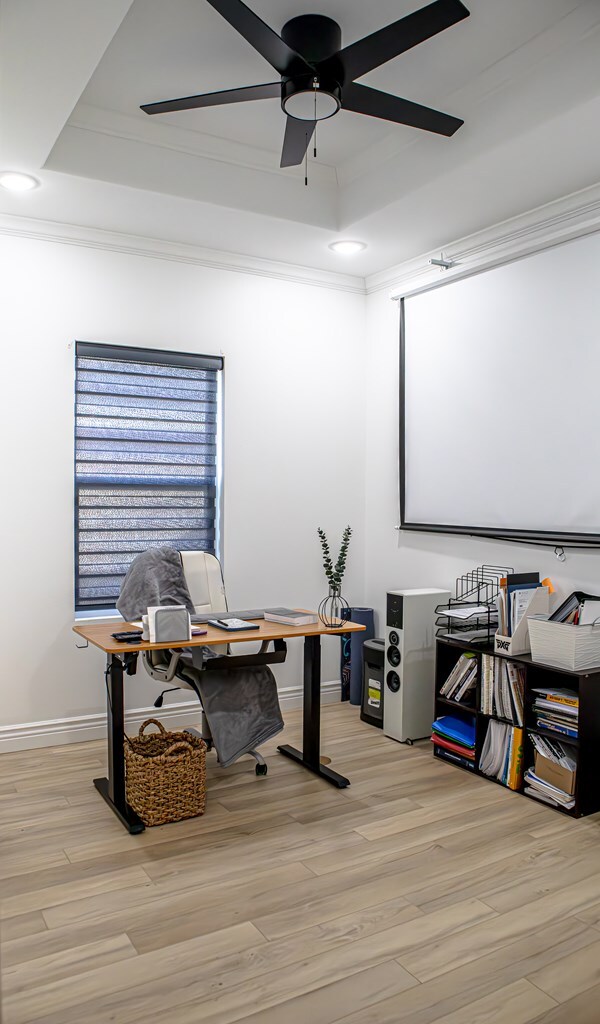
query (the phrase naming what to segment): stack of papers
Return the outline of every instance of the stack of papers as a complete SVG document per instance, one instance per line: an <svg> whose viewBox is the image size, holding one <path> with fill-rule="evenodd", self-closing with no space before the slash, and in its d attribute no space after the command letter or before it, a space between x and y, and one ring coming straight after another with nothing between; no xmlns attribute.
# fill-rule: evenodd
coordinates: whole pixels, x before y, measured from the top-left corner
<svg viewBox="0 0 600 1024"><path fill-rule="evenodd" d="M438 635L446 639L454 639L467 643L490 643L497 626L497 617L496 608L493 603L487 604L477 601L456 600L452 600L446 605L436 607L436 625L443 628L438 630Z"/></svg>
<svg viewBox="0 0 600 1024"><path fill-rule="evenodd" d="M547 782L539 778L535 773L533 768L529 768L525 774L525 793L553 806L559 806L569 810L575 806L575 798Z"/></svg>
<svg viewBox="0 0 600 1024"><path fill-rule="evenodd" d="M431 738L438 754L474 771L475 751L475 719L462 719L451 715L438 718L433 724L433 732Z"/></svg>
<svg viewBox="0 0 600 1024"><path fill-rule="evenodd" d="M445 616L451 618L465 620L488 615L489 607L486 605L457 604L453 605L436 608L436 614Z"/></svg>
<svg viewBox="0 0 600 1024"><path fill-rule="evenodd" d="M536 716L536 726L573 739L578 738L578 724L579 698L576 691L565 689L534 688L532 692L536 695L533 705L533 710Z"/></svg>
<svg viewBox="0 0 600 1024"><path fill-rule="evenodd" d="M489 723L481 754L479 765L480 771L489 777L495 777L503 784L514 790L519 789L522 781L523 761L523 729L511 726L507 723L491 719Z"/></svg>
<svg viewBox="0 0 600 1024"><path fill-rule="evenodd" d="M487 643L490 639L490 629L495 627L496 624L495 619L490 622L490 628L480 628L469 630L463 630L455 632L440 633L439 636L446 639L454 639L462 641L466 643Z"/></svg>

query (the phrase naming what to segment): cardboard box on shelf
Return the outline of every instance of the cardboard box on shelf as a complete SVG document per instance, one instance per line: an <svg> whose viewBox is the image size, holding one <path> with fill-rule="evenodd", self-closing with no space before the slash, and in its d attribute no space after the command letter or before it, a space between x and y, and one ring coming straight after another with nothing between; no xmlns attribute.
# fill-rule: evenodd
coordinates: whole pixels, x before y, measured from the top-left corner
<svg viewBox="0 0 600 1024"><path fill-rule="evenodd" d="M535 774L541 779L556 787L569 795L573 795L575 790L576 771L571 771L548 759L535 750Z"/></svg>

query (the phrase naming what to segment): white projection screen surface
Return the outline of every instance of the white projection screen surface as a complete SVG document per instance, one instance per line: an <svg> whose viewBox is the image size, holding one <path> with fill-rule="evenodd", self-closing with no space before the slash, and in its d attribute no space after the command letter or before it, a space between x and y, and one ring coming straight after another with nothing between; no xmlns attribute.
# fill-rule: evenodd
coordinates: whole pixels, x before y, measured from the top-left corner
<svg viewBox="0 0 600 1024"><path fill-rule="evenodd" d="M400 472L401 528L600 545L600 234L591 234L495 268L402 299L401 319Z"/></svg>

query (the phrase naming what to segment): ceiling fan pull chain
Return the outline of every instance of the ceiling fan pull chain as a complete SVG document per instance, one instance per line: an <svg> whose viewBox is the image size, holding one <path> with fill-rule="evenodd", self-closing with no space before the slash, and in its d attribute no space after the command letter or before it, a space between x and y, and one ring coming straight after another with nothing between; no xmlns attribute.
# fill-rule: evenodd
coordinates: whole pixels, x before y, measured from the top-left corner
<svg viewBox="0 0 600 1024"><path fill-rule="evenodd" d="M306 138L305 161L305 183L306 188L308 185L308 181L307 158L307 153L309 141L308 135L306 132L305 138Z"/></svg>
<svg viewBox="0 0 600 1024"><path fill-rule="evenodd" d="M317 116L317 98L316 89L315 87L314 101L314 105L315 109L314 114L315 125L314 134L314 159L318 158L317 157L317 127L318 123Z"/></svg>

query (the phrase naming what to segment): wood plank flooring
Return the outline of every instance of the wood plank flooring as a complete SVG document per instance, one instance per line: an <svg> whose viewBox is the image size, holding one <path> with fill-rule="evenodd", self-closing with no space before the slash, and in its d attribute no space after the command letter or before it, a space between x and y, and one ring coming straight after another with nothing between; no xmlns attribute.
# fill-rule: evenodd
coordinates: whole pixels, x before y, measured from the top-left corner
<svg viewBox="0 0 600 1024"><path fill-rule="evenodd" d="M572 1024L597 1024L600 1020L600 815L577 821L432 759L429 743L404 748L360 721L356 708L332 704L323 709L323 750L353 785L340 792L275 753L276 741L266 747L269 776L257 779L249 759L221 772L210 755L206 816L129 837L94 791L91 778L103 772L104 744L88 743L0 756L0 922L2 941L3 1024L199 1024ZM300 745L301 717L297 711L287 716L285 742Z"/></svg>

